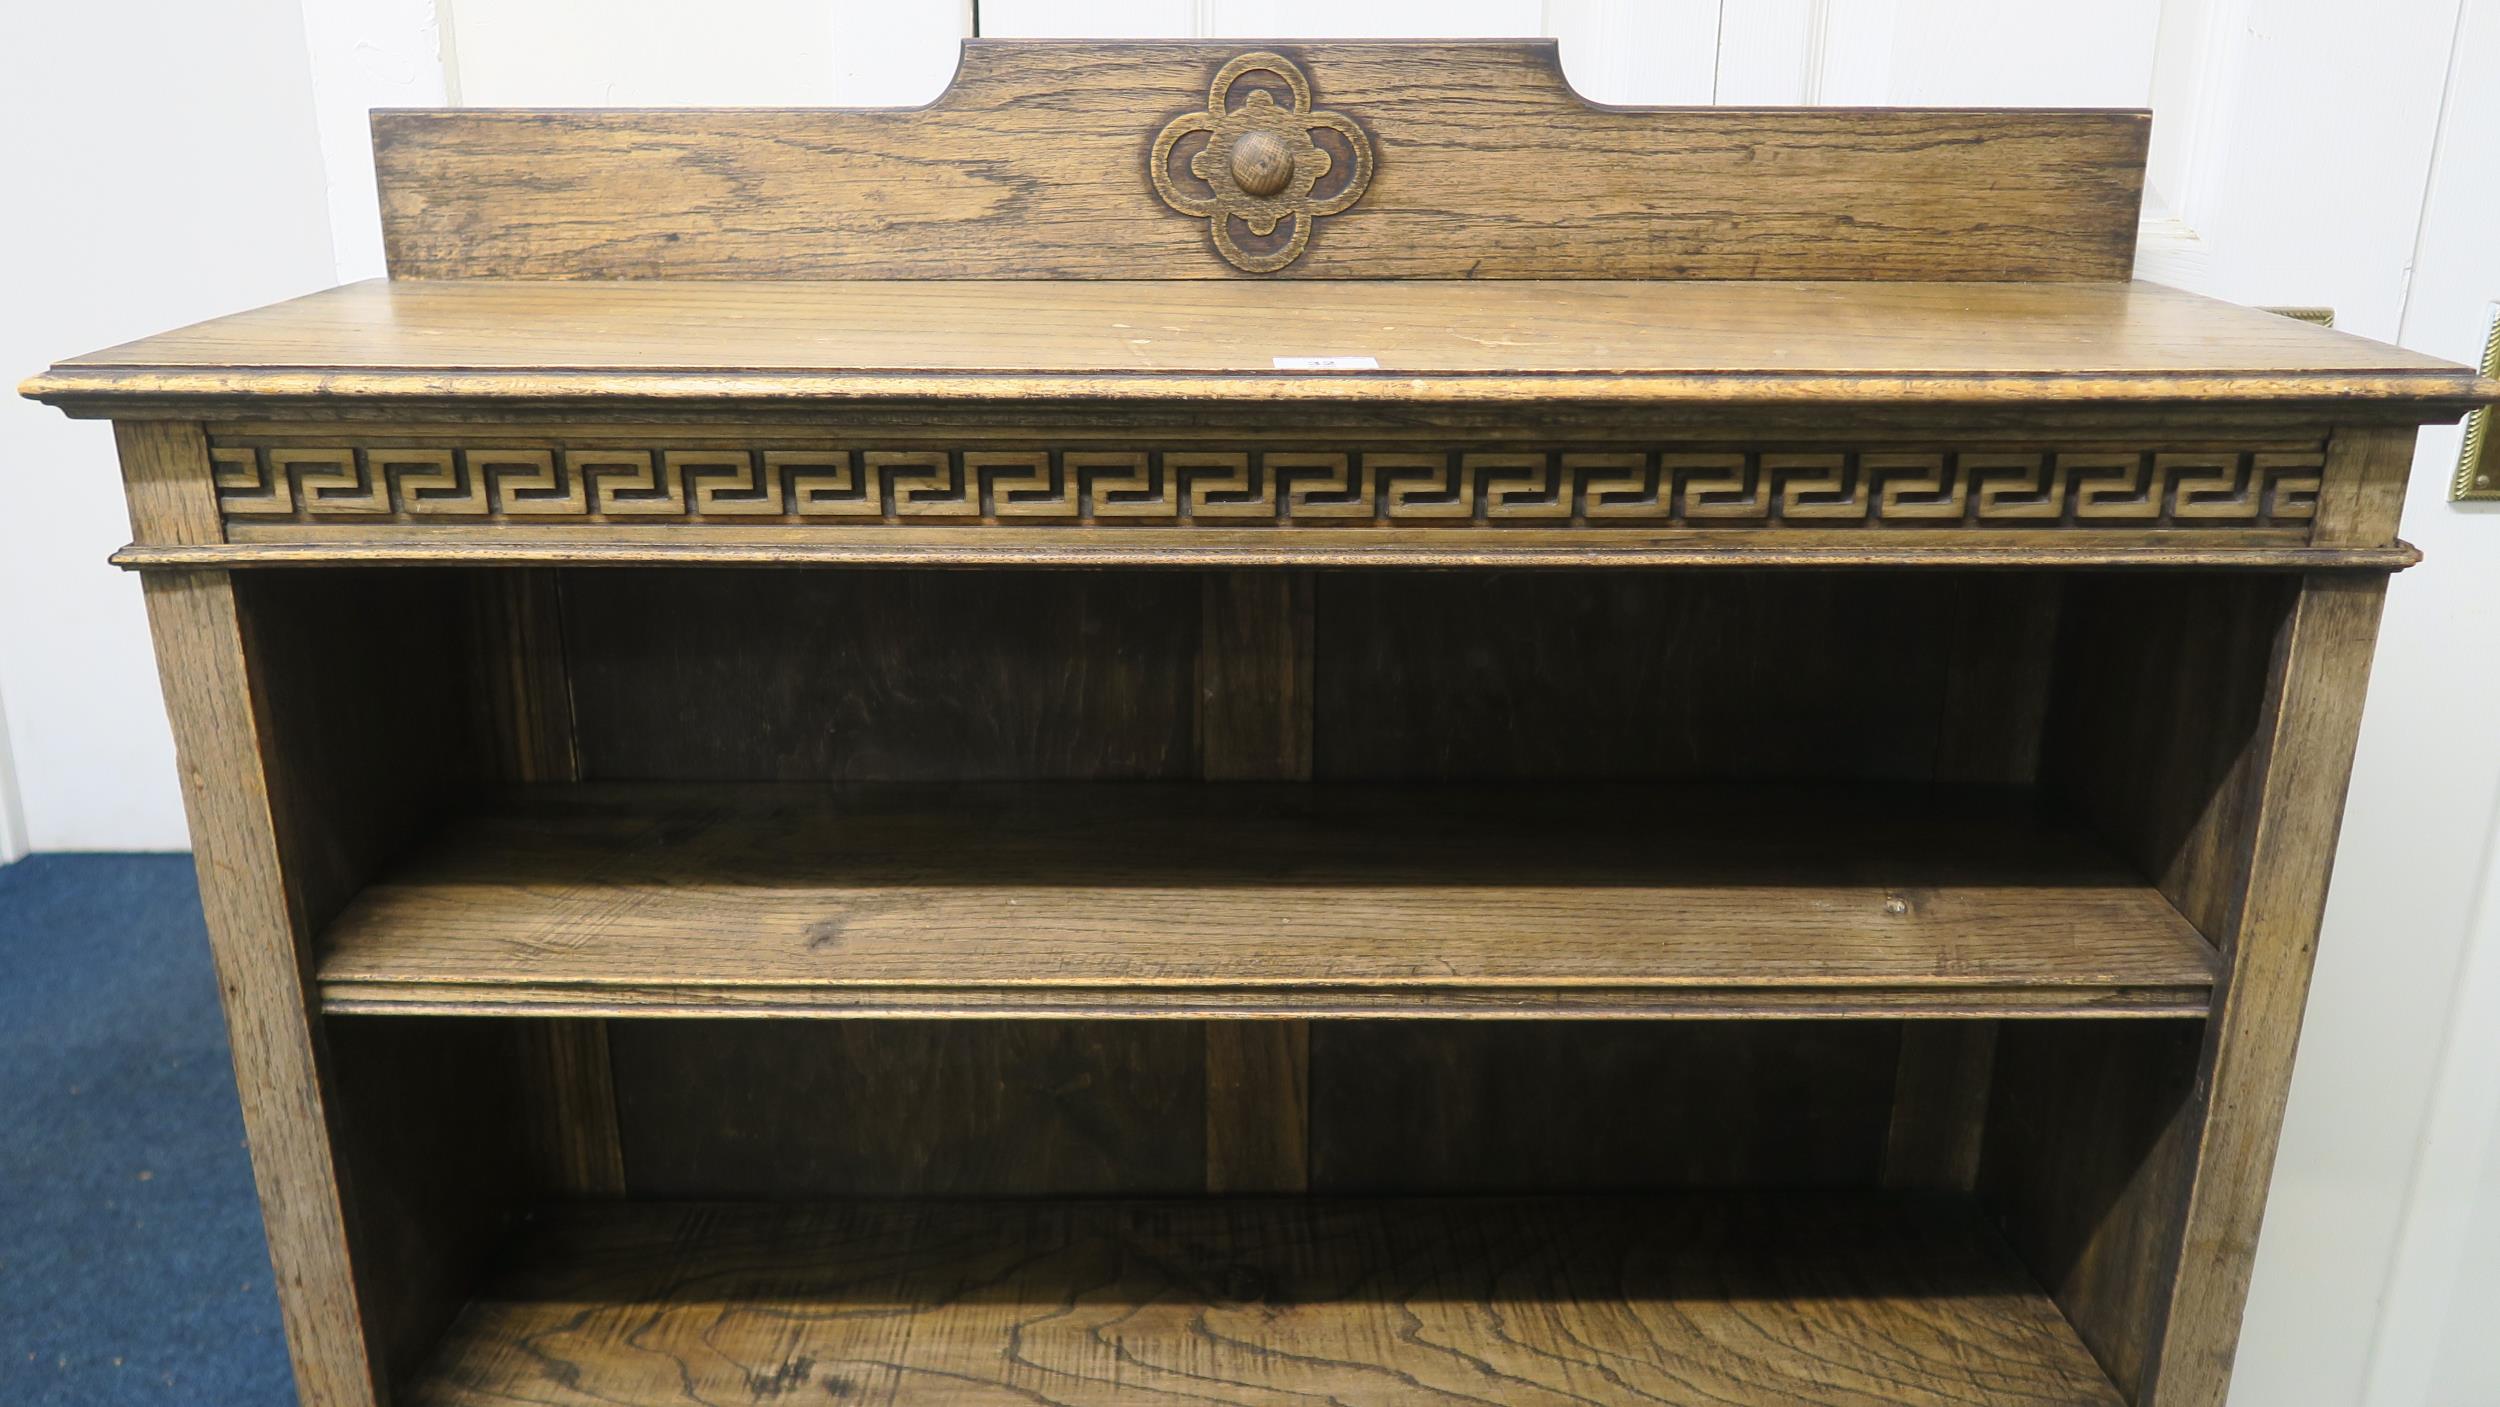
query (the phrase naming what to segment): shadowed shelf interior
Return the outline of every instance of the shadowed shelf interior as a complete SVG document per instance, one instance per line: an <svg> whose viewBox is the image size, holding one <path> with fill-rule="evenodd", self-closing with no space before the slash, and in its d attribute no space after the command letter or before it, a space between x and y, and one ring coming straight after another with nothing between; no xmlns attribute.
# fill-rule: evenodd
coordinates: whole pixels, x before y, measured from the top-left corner
<svg viewBox="0 0 2500 1407"><path fill-rule="evenodd" d="M2223 1407L2364 689L2416 432L2500 392L2463 366L2129 279L2149 121L2143 112L1613 109L1570 92L1549 43L972 43L950 93L916 110L386 111L373 124L390 276L62 361L25 392L114 425L145 584L298 1389L313 1407L1338 1403Z"/></svg>
<svg viewBox="0 0 2500 1407"><path fill-rule="evenodd" d="M1281 1400L1458 1404L1816 1402L1841 1407L2114 1407L2123 1400L1995 1236L1952 1207L1911 1196L1741 1194L1637 1199L1238 1200L1186 1202L865 1203L781 1212L701 1205L566 1210L533 1227L452 1333L416 1407L585 1407L617 1401L772 1401L796 1381L829 1400L1150 1404Z"/></svg>

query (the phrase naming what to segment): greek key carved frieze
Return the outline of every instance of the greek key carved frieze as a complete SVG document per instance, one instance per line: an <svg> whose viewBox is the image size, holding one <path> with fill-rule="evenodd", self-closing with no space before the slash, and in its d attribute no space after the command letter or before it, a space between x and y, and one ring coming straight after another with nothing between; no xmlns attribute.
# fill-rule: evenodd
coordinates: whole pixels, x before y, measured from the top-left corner
<svg viewBox="0 0 2500 1407"><path fill-rule="evenodd" d="M1578 449L1289 450L740 448L470 448L219 444L212 449L217 497L225 517L249 521L481 520L522 525L563 521L786 523L1032 522L1177 525L1622 526L1848 528L2281 527L2314 518L2324 461L2319 451L2111 449L1989 451Z"/></svg>

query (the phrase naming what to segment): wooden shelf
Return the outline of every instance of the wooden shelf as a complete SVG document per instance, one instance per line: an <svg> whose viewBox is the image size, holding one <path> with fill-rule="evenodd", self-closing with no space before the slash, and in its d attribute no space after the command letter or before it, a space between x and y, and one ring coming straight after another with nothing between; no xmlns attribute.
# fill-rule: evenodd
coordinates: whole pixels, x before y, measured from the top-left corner
<svg viewBox="0 0 2500 1407"><path fill-rule="evenodd" d="M1624 1200L869 1203L793 1208L615 1205L561 1209L524 1234L505 1271L472 1302L404 1401L422 1407L746 1402L1157 1404L1311 1402L1543 1406L1597 1402L1892 1407L2085 1407L2122 1401L2068 1325L1973 1213L1952 1202L1825 1194Z"/></svg>
<svg viewBox="0 0 2500 1407"><path fill-rule="evenodd" d="M2215 955L2154 889L2074 832L2037 821L2021 795L1888 789L1595 787L1334 787L1096 783L926 786L606 785L521 790L455 823L435 845L358 896L328 931L318 974L323 1006L335 1012L537 1015L1118 1015L1123 1016L2202 1015L2210 1001Z"/></svg>
<svg viewBox="0 0 2500 1407"><path fill-rule="evenodd" d="M1433 400L1513 405L1579 400L1654 404L1979 402L2408 401L2451 419L2499 389L2452 363L2147 283L2042 283L1462 281L1208 282L729 282L626 279L560 282L473 279L359 283L68 360L24 384L23 392L79 411L116 398L341 397L547 401L588 396L662 401L939 399L1199 402L1210 398L1412 405ZM1377 371L1278 371L1276 354L1314 349L1374 356Z"/></svg>

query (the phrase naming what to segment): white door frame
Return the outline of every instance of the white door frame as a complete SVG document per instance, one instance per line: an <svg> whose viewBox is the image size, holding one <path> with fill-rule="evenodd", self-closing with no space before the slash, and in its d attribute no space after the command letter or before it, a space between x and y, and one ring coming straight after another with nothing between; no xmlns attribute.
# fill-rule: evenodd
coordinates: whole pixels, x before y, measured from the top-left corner
<svg viewBox="0 0 2500 1407"><path fill-rule="evenodd" d="M28 853L30 845L14 771L4 696L0 696L0 865L11 863Z"/></svg>

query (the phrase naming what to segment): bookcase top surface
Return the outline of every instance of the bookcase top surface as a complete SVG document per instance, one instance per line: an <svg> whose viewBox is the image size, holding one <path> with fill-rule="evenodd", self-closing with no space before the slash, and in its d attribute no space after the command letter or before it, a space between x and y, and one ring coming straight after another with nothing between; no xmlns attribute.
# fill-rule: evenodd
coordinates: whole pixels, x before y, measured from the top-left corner
<svg viewBox="0 0 2500 1407"><path fill-rule="evenodd" d="M2500 389L2464 366L2153 284L1716 281L659 281L411 280L354 284L68 360L24 385L27 395L111 413L116 401L210 398L809 400L1528 402L1543 400L1668 404L1982 402L2413 401L2426 419L2450 417Z"/></svg>

